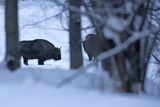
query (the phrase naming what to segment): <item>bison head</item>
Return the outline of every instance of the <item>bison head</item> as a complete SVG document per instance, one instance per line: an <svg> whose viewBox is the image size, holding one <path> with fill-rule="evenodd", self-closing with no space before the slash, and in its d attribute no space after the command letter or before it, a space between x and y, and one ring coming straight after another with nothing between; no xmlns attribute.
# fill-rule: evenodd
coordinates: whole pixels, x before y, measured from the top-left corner
<svg viewBox="0 0 160 107"><path fill-rule="evenodd" d="M52 57L54 60L61 60L61 48L55 48L54 51L54 53Z"/></svg>

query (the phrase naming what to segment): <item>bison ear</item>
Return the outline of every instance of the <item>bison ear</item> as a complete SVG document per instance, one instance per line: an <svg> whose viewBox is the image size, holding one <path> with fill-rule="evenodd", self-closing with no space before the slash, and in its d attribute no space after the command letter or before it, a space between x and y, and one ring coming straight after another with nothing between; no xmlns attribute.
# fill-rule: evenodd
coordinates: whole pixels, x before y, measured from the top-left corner
<svg viewBox="0 0 160 107"><path fill-rule="evenodd" d="M59 49L61 50L61 46Z"/></svg>

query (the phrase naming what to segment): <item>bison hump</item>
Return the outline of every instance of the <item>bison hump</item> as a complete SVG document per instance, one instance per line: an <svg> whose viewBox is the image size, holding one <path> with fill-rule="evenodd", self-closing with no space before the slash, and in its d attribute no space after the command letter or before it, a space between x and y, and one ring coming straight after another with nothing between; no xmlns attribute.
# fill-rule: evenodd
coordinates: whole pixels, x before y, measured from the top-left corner
<svg viewBox="0 0 160 107"><path fill-rule="evenodd" d="M39 53L42 49L42 44L38 42L34 41L32 45L32 49L31 50L35 52L33 53Z"/></svg>
<svg viewBox="0 0 160 107"><path fill-rule="evenodd" d="M45 40L40 40L38 39L42 46L43 52L46 53L53 51L56 47L51 43L49 41Z"/></svg>
<svg viewBox="0 0 160 107"><path fill-rule="evenodd" d="M53 44L46 40L42 39L35 39L35 41L40 43L41 44L43 48L55 48L55 46Z"/></svg>

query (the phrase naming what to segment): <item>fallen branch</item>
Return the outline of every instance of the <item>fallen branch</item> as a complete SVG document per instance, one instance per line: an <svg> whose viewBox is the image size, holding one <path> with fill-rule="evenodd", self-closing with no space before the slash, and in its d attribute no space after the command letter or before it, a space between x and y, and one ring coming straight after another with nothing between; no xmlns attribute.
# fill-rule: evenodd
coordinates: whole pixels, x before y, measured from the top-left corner
<svg viewBox="0 0 160 107"><path fill-rule="evenodd" d="M85 73L85 69L90 67L97 63L95 60L91 63L90 63L83 67L81 67L74 72L76 73L74 73L70 76L64 79L56 84L56 87L61 87L69 83L73 80L80 76L81 75Z"/></svg>

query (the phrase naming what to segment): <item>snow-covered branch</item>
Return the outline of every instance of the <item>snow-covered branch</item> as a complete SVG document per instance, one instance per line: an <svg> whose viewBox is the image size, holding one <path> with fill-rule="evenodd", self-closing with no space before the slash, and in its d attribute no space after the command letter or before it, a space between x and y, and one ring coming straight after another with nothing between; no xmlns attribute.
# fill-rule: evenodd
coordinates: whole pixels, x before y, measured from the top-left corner
<svg viewBox="0 0 160 107"><path fill-rule="evenodd" d="M100 54L97 58L96 60L100 61L104 59L106 59L116 54L117 54L122 51L126 49L132 44L141 38L143 38L149 35L149 32L148 31L144 31L142 32L134 32L132 36L128 38L125 42L117 46L116 47L109 50L105 52Z"/></svg>

